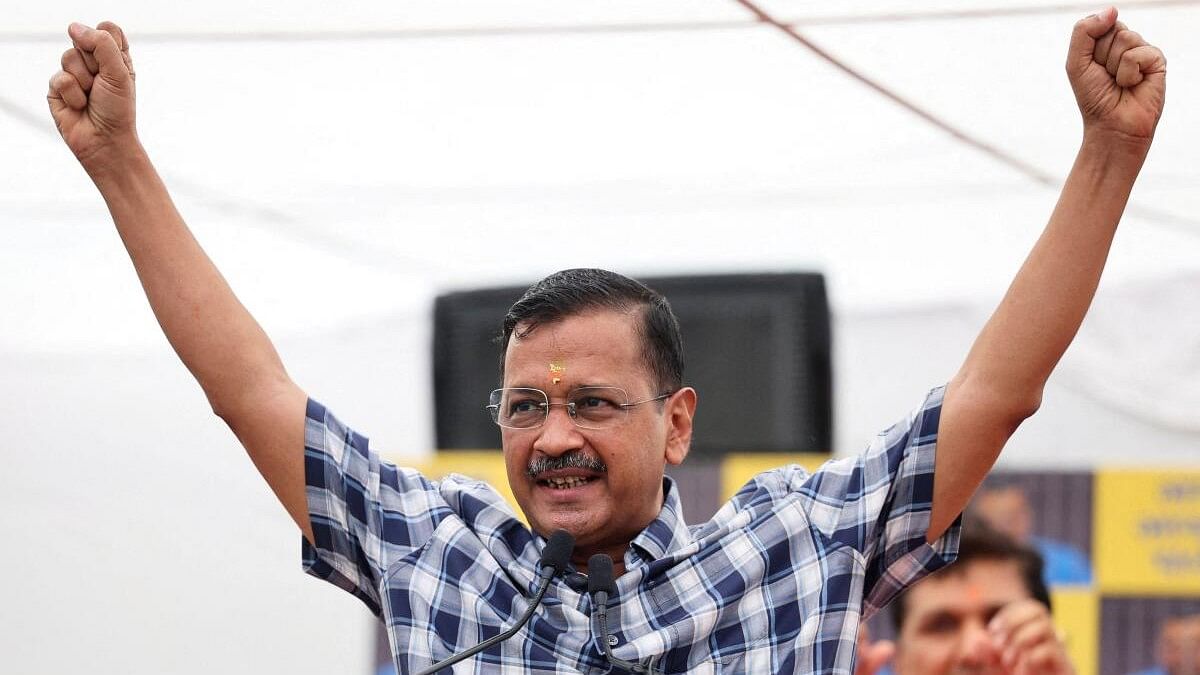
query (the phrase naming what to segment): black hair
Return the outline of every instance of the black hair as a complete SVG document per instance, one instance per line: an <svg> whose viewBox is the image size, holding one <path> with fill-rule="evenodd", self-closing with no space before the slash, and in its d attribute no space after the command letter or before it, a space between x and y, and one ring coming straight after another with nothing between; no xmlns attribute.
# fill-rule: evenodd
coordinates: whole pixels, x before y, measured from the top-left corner
<svg viewBox="0 0 1200 675"><path fill-rule="evenodd" d="M555 322L590 310L641 311L641 317L635 328L642 339L642 358L658 390L656 394L673 393L683 385L683 347L678 321L665 297L642 283L619 274L601 269L578 268L559 271L535 283L512 305L504 319L500 344L500 372L503 379L506 350L514 334L519 339L531 333L540 325Z"/></svg>
<svg viewBox="0 0 1200 675"><path fill-rule="evenodd" d="M937 574L955 574L972 562L981 560L996 561L1012 561L1017 563L1022 581L1031 597L1044 605L1048 610L1052 609L1049 591L1043 577L1044 562L1041 555L1034 549L993 528L977 517L966 517L961 532L959 551L957 559ZM905 594L901 594L892 605L891 616L895 630L899 635L907 611Z"/></svg>

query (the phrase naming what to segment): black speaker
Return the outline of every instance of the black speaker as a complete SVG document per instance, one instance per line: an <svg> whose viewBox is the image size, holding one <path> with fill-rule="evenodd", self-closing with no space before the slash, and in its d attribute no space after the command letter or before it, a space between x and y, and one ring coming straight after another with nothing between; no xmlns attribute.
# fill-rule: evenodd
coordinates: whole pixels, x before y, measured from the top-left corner
<svg viewBox="0 0 1200 675"><path fill-rule="evenodd" d="M829 452L832 446L832 400L830 319L823 275L812 273L788 273L671 277L638 279L667 297L681 324L685 357L684 382L697 390L699 399L691 457L718 457L730 452ZM495 448L500 446L499 431L484 409L489 392L499 386L499 336L504 315L527 287L513 287L453 293L436 298L433 340L437 446L444 450Z"/></svg>

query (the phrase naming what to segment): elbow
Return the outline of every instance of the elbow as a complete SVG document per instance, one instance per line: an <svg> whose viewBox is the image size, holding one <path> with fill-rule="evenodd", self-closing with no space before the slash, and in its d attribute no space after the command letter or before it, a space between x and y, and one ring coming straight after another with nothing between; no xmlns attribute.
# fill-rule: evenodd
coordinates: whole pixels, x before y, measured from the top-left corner
<svg viewBox="0 0 1200 675"><path fill-rule="evenodd" d="M207 399L211 410L214 415L222 420L228 426L233 429L236 421L238 406L232 404L224 398L218 397L206 392Z"/></svg>
<svg viewBox="0 0 1200 675"><path fill-rule="evenodd" d="M1033 416L1041 406L1041 394L1039 391L1036 396L1018 397L1009 398L1007 405L997 408L1003 412L1010 436L1027 419Z"/></svg>
<svg viewBox="0 0 1200 675"><path fill-rule="evenodd" d="M1010 423L1013 430L1039 410L1042 403L1043 391L1041 387L1031 387L1014 390L1000 389L988 393L987 397L994 409L1000 414L1002 419L1006 420Z"/></svg>
<svg viewBox="0 0 1200 675"><path fill-rule="evenodd" d="M212 413L224 421L236 434L240 421L247 419L252 419L260 414L263 408L295 387L284 372L271 372L219 383L219 386L203 386Z"/></svg>
<svg viewBox="0 0 1200 675"><path fill-rule="evenodd" d="M998 427L1003 428L1010 436L1027 419L1035 414L1042 406L1043 390L1041 386L1016 389L999 386L988 378L973 378L968 375L960 374L950 385L957 390L957 398L964 403L964 407L975 411L979 419L990 419Z"/></svg>
<svg viewBox="0 0 1200 675"><path fill-rule="evenodd" d="M1018 418L1018 424L1031 417L1040 409L1042 403L1043 393L1040 388L1033 394L1028 396L1017 406L1016 415Z"/></svg>
<svg viewBox="0 0 1200 675"><path fill-rule="evenodd" d="M201 386L213 414L227 423L231 423L231 418L236 416L240 407L239 402L240 396L235 395L239 388L231 385L231 381L225 380L213 382L201 382Z"/></svg>
<svg viewBox="0 0 1200 675"><path fill-rule="evenodd" d="M230 422L230 408L222 404L216 399L210 396L209 395L208 400L212 413L217 417L229 424Z"/></svg>

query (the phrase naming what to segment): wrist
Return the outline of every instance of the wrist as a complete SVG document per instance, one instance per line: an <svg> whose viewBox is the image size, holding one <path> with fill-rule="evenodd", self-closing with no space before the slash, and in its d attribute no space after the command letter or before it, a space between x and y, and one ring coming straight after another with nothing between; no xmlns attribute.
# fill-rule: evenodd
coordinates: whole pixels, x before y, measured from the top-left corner
<svg viewBox="0 0 1200 675"><path fill-rule="evenodd" d="M106 186L119 184L139 169L149 165L148 157L135 132L127 137L113 140L85 155L81 155L77 157L84 170L98 187L103 190Z"/></svg>
<svg viewBox="0 0 1200 675"><path fill-rule="evenodd" d="M1103 127L1085 126L1080 153L1100 157L1110 161L1135 161L1140 164L1146 158L1152 143L1152 137L1137 136Z"/></svg>
<svg viewBox="0 0 1200 675"><path fill-rule="evenodd" d="M1139 139L1124 134L1101 130L1092 130L1085 133L1071 173L1098 189L1107 190L1119 189L1127 194L1142 169L1150 147L1149 139Z"/></svg>

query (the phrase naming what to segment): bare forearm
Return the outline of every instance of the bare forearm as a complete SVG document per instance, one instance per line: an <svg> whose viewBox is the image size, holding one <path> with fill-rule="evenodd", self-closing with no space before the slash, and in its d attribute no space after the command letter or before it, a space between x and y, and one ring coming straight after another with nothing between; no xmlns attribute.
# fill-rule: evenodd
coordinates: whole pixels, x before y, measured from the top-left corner
<svg viewBox="0 0 1200 675"><path fill-rule="evenodd" d="M1076 334L1095 294L1117 227L1137 175L1147 154L1148 144L1110 137L1086 136L1049 222L1003 299L977 339L957 379L961 382L988 389L992 401L1010 402L1016 415L1031 413L1038 406L1046 380Z"/></svg>
<svg viewBox="0 0 1200 675"><path fill-rule="evenodd" d="M1008 292L976 340L964 364L947 389L940 432L934 503L928 540L932 542L955 520L1017 426L1038 408L1046 381L1078 330L1095 293L1119 221L1149 145L1128 143L1123 139L1086 137L1046 228L1019 271Z"/></svg>
<svg viewBox="0 0 1200 675"><path fill-rule="evenodd" d="M118 25L102 21L95 29L75 22L67 29L73 45L61 58L62 69L52 77L46 99L53 119L66 144L96 184L106 202L154 312L171 345L202 386L214 411L229 424L266 480L309 540L313 540L307 508L302 449L307 395L289 380L269 339L236 297L186 226L138 140L136 131L134 75L126 37Z"/></svg>
<svg viewBox="0 0 1200 675"><path fill-rule="evenodd" d="M1166 59L1160 51L1116 20L1116 10L1110 7L1077 21L1073 28L1065 67L1084 123L1084 141L1049 222L996 310L977 339L962 367L946 388L938 432L937 467L928 540L934 541L956 519L1018 425L1039 407L1046 381L1075 335L1093 299L1119 221L1148 150L1165 101Z"/></svg>
<svg viewBox="0 0 1200 675"><path fill-rule="evenodd" d="M140 145L133 144L119 157L107 157L104 165L86 167L105 200L156 317L173 348L203 388L218 415L267 383L287 380L281 362L267 336L241 303L185 225L166 189Z"/></svg>

